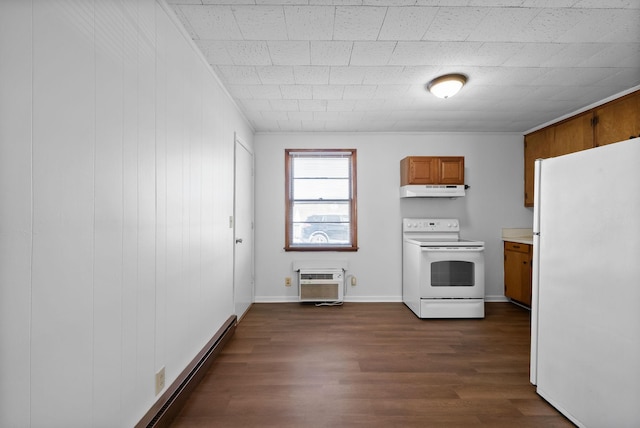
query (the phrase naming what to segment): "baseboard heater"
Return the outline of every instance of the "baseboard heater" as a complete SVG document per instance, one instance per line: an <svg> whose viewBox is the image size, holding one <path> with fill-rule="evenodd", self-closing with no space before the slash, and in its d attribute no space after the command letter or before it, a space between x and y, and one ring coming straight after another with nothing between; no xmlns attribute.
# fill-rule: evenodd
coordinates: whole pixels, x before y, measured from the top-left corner
<svg viewBox="0 0 640 428"><path fill-rule="evenodd" d="M169 427L184 405L189 396L204 376L216 355L218 355L225 345L235 332L237 321L237 315L232 315L223 325L212 338L160 397L140 421L136 424L135 428L160 428Z"/></svg>

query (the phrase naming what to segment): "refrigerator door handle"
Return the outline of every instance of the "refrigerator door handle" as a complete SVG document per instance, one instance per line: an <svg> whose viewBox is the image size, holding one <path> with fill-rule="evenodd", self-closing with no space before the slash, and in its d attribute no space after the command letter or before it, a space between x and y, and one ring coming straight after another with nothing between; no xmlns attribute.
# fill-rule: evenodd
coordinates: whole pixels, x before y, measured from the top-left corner
<svg viewBox="0 0 640 428"><path fill-rule="evenodd" d="M537 386L538 352L538 314L539 292L539 271L540 265L539 261L540 253L540 219L541 181L542 159L536 159L534 166L534 202L533 225L533 247L532 270L532 291L531 314L530 376L530 383Z"/></svg>

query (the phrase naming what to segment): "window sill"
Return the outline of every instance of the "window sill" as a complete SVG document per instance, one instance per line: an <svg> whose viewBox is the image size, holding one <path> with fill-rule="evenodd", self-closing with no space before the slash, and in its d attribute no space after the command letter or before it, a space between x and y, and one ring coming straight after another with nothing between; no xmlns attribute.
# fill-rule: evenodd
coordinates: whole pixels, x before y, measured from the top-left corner
<svg viewBox="0 0 640 428"><path fill-rule="evenodd" d="M354 252L358 251L358 247L331 246L321 246L317 247L303 246L291 246L289 247L284 247L284 250L288 252L298 251L301 252Z"/></svg>

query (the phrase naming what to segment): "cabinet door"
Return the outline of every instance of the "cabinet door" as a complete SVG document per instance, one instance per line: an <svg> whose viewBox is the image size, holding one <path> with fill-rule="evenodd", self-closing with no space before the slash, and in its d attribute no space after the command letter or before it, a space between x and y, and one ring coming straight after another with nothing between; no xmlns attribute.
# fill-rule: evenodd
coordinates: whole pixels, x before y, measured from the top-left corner
<svg viewBox="0 0 640 428"><path fill-rule="evenodd" d="M603 145L640 137L640 90L632 93L591 110L554 125L548 126L525 136L524 143L524 205L532 208L534 199L534 163L536 159L553 157L575 152Z"/></svg>
<svg viewBox="0 0 640 428"><path fill-rule="evenodd" d="M438 184L464 184L464 157L441 157L437 158L438 174Z"/></svg>
<svg viewBox="0 0 640 428"><path fill-rule="evenodd" d="M551 149L554 141L555 127L547 127L525 136L524 141L524 205L532 208L534 200L534 164L536 159L542 159L550 157Z"/></svg>
<svg viewBox="0 0 640 428"><path fill-rule="evenodd" d="M412 157L409 161L409 184L433 184L437 182L437 167L436 158L428 157Z"/></svg>
<svg viewBox="0 0 640 428"><path fill-rule="evenodd" d="M513 250L508 247L515 245L510 243L505 243L504 260L504 276L505 296L529 306L531 305L531 256L530 245L524 244L515 244L519 249Z"/></svg>
<svg viewBox="0 0 640 428"><path fill-rule="evenodd" d="M594 142L592 122L593 113L590 111L571 118L556 125L555 124L554 142L551 148L550 157L559 156L584 150L594 147Z"/></svg>
<svg viewBox="0 0 640 428"><path fill-rule="evenodd" d="M595 142L596 146L604 145L626 140L632 138L640 137L640 90L633 93L615 100L600 107L595 110L595 114L597 122L595 126Z"/></svg>

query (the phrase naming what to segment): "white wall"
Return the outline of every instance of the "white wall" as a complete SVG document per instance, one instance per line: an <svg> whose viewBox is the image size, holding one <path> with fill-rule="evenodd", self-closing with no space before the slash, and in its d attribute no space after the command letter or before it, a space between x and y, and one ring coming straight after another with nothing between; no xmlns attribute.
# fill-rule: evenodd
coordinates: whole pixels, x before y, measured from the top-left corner
<svg viewBox="0 0 640 428"><path fill-rule="evenodd" d="M169 385L233 311L233 237L228 218L233 212L233 164L234 130L250 145L253 133L165 6L152 0L50 1L11 0L0 2L0 427L128 427L134 425L155 401L154 373L164 365Z"/></svg>
<svg viewBox="0 0 640 428"><path fill-rule="evenodd" d="M256 165L256 301L295 301L297 297L296 281L292 287L284 287L284 277L296 277L291 265L293 260L326 260L343 259L349 262L349 275L357 276L357 286L347 286L346 301L401 301L401 218L406 217L451 217L460 219L462 237L486 241L486 296L493 301L503 299L503 257L501 231L502 227L532 227L532 210L523 206L523 138L517 134L444 134L370 133L332 134L312 133L290 134L259 134L255 135ZM357 148L358 236L359 252L284 252L284 152L285 148ZM400 159L410 155L449 155L465 157L465 182L471 186L464 198L453 199L399 199Z"/></svg>

